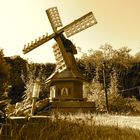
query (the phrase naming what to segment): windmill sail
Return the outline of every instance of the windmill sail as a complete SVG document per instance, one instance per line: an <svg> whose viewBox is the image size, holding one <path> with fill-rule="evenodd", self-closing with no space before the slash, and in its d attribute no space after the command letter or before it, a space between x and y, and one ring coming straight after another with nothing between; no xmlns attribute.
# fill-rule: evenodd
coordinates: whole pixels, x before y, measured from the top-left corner
<svg viewBox="0 0 140 140"><path fill-rule="evenodd" d="M67 37L69 37L83 30L92 26L97 23L97 22L92 12L89 12L89 13L78 19L73 22L65 27L64 26L64 31Z"/></svg>

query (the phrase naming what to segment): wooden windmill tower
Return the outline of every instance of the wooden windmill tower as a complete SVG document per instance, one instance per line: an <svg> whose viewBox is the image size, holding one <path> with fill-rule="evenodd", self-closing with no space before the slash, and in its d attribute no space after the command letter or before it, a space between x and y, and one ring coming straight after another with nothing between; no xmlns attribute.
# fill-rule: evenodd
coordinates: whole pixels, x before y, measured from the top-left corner
<svg viewBox="0 0 140 140"><path fill-rule="evenodd" d="M50 35L44 35L37 40L33 41L27 45L24 46L23 53L25 54L29 52L43 44L52 39L55 39L56 43L54 46L52 46L56 61L56 69L54 73L47 79L47 83L49 83L50 89L50 96L51 100L56 101L82 101L83 99L83 90L82 92L83 86L83 78L78 69L74 56L77 52L76 48L70 40L65 37L63 33L68 37L69 37L97 23L97 22L92 12L90 12L87 14L67 25L63 27L57 8L58 7L53 7L46 10L47 15L51 24L52 28L54 32Z"/></svg>

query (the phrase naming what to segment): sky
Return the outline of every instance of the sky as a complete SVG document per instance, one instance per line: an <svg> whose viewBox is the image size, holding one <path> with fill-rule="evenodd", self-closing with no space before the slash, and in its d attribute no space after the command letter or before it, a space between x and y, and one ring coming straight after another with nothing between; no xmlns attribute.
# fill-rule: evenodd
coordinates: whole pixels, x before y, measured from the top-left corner
<svg viewBox="0 0 140 140"><path fill-rule="evenodd" d="M113 46L114 49L118 49L125 46L133 50L130 53L134 54L140 51L140 0L0 0L0 46L4 51L5 56L10 56L19 55L24 58L28 60L36 63L40 63L55 62L55 60L51 46L56 42L53 39L37 48L25 55L24 56L22 52L23 46L29 42L33 41L47 32L49 34L53 33L51 26L46 14L45 10L52 7L57 6L63 25L64 26L70 23L76 19L82 16L91 11L92 11L98 22L99 23L81 32L76 34L69 38L76 46L81 48L83 52L87 52L89 49L98 50L102 44L103 45L107 43Z"/></svg>

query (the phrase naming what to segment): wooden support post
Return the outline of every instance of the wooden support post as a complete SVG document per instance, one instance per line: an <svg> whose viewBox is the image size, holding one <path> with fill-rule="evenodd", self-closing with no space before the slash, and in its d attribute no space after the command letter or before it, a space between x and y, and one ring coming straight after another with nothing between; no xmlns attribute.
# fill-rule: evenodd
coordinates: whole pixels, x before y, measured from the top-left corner
<svg viewBox="0 0 140 140"><path fill-rule="evenodd" d="M107 114L109 111L108 98L107 90L106 79L106 63L104 61L103 66L103 82L105 94L106 106Z"/></svg>
<svg viewBox="0 0 140 140"><path fill-rule="evenodd" d="M36 98L33 98L32 101L32 107L31 112L31 116L34 116L34 112L35 108Z"/></svg>

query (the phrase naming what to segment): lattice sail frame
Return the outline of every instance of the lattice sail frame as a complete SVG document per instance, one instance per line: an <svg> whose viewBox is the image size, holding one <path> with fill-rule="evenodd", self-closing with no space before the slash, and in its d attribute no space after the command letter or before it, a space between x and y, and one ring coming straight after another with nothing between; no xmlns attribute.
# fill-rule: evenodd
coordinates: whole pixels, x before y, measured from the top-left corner
<svg viewBox="0 0 140 140"><path fill-rule="evenodd" d="M54 7L47 9L46 12L50 22L55 33L57 31L57 27L58 28L63 26L61 21L59 13L57 7Z"/></svg>
<svg viewBox="0 0 140 140"><path fill-rule="evenodd" d="M97 23L97 22L92 12L89 13L82 17L77 20L76 20L72 23L66 28L65 27L64 31L67 37L69 37L83 30L92 26Z"/></svg>
<svg viewBox="0 0 140 140"><path fill-rule="evenodd" d="M58 44L57 43L52 46L55 58L56 62L56 67L57 65L56 69L60 72L66 69L67 69L67 67L65 61L61 52Z"/></svg>

